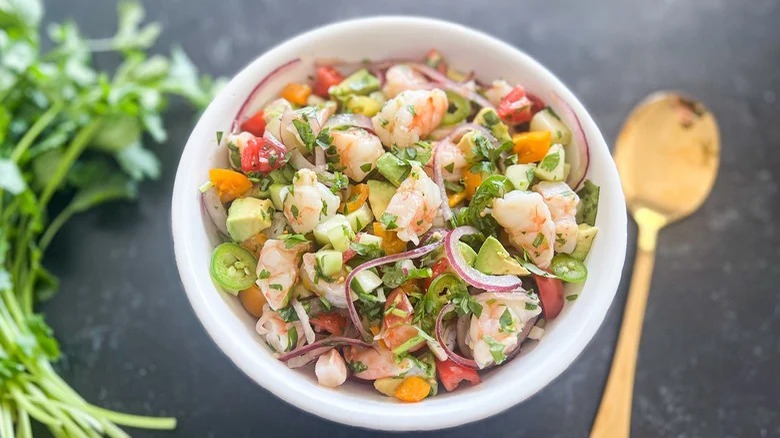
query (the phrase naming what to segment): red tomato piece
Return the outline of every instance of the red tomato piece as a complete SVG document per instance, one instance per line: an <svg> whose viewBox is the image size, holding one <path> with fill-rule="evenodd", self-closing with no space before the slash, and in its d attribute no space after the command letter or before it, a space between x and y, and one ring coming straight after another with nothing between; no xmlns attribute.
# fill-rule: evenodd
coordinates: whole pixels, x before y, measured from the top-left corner
<svg viewBox="0 0 780 438"><path fill-rule="evenodd" d="M446 258L442 258L435 262L431 269L432 269L432 274L430 278L426 278L423 282L424 290L427 291L427 290L434 279L446 272L448 270L449 266Z"/></svg>
<svg viewBox="0 0 780 438"><path fill-rule="evenodd" d="M383 320L383 325L382 338L389 350L393 350L419 334L418 330L412 325L413 315L414 310L406 294L402 288L397 288L387 297L384 309L386 313ZM413 351L424 344L424 340L419 344L407 351Z"/></svg>
<svg viewBox="0 0 780 438"><path fill-rule="evenodd" d="M564 288L563 283L560 279L554 278L550 278L534 275L538 288L538 292L543 315L546 320L551 320L558 316L563 307L564 301Z"/></svg>
<svg viewBox="0 0 780 438"><path fill-rule="evenodd" d="M265 133L266 122L264 118L264 112L265 111L261 110L256 113L243 122L240 126L241 131L245 131L251 133L257 137L261 137Z"/></svg>
<svg viewBox="0 0 780 438"><path fill-rule="evenodd" d="M325 98L329 97L328 89L332 86L338 84L344 80L344 76L332 66L323 66L316 69L315 76L315 81L312 90L315 95Z"/></svg>
<svg viewBox="0 0 780 438"><path fill-rule="evenodd" d="M326 331L337 336L341 336L344 332L347 322L344 316L335 312L328 312L324 313L320 313L309 318L309 322L317 329Z"/></svg>
<svg viewBox="0 0 780 438"><path fill-rule="evenodd" d="M532 106L531 111L532 115L537 113L538 112L542 109L546 107L546 105L542 99L535 95L531 93L526 93L528 99L532 102Z"/></svg>
<svg viewBox="0 0 780 438"><path fill-rule="evenodd" d="M258 172L267 173L282 166L286 161L286 149L282 146L262 137L255 137L248 140L241 153L241 167L244 172Z"/></svg>
<svg viewBox="0 0 780 438"><path fill-rule="evenodd" d="M518 85L503 98L498 107L497 112L500 118L511 125L521 124L530 121L533 114L532 112L533 102L526 94L525 90L522 86Z"/></svg>
<svg viewBox="0 0 780 438"><path fill-rule="evenodd" d="M450 392L454 390L459 386L460 382L465 380L474 384L480 383L480 379L479 376L475 370L457 364L450 359L443 361L436 360L436 367L439 378L446 390Z"/></svg>

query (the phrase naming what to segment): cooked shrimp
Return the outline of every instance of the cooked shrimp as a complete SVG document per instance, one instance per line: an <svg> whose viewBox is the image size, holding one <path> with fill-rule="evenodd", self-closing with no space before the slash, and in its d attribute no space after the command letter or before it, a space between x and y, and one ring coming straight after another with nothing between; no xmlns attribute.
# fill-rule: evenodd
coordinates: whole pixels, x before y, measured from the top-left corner
<svg viewBox="0 0 780 438"><path fill-rule="evenodd" d="M337 152L340 164L343 168L343 172L350 178L355 181L360 182L374 169L376 161L384 152L382 145L378 137L363 129L354 127L346 130L336 130L329 132L333 139L332 144L335 148Z"/></svg>
<svg viewBox="0 0 780 438"><path fill-rule="evenodd" d="M316 257L314 253L308 253L303 255L301 266L301 276L304 287L318 296L326 299L333 306L339 308L347 308L345 292L345 281L347 274L344 269L338 276L335 276L329 281L318 274L316 270Z"/></svg>
<svg viewBox="0 0 780 438"><path fill-rule="evenodd" d="M533 191L538 192L543 198L550 211L551 218L555 224L555 230L556 238L554 247L556 252L563 253L571 253L574 249L576 245L578 234L578 226L575 219L579 198L575 192L564 182L541 182L533 187Z"/></svg>
<svg viewBox="0 0 780 438"><path fill-rule="evenodd" d="M415 366L414 361L408 358L404 358L397 363L392 352L379 341L370 348L354 346L347 347L344 351L344 358L355 372L354 376L361 379L370 380L374 380L387 377L395 377L408 372Z"/></svg>
<svg viewBox="0 0 780 438"><path fill-rule="evenodd" d="M490 101L493 105L498 106L505 96L509 95L509 93L514 88L503 79L500 80L494 80L489 88L486 89L484 93L486 98Z"/></svg>
<svg viewBox="0 0 780 438"><path fill-rule="evenodd" d="M459 147L450 141L441 141L436 145L439 163L442 167L442 175L444 180L449 181L457 181L461 179L463 175L463 169L467 166L466 156Z"/></svg>
<svg viewBox="0 0 780 438"><path fill-rule="evenodd" d="M336 214L341 199L334 194L323 184L318 182L316 174L308 169L300 169L293 178L293 185L284 200L284 214L289 224L295 232L304 234L310 232L322 221Z"/></svg>
<svg viewBox="0 0 780 438"><path fill-rule="evenodd" d="M393 145L404 148L412 145L432 132L440 123L449 106L446 94L439 89L431 90L410 90L404 91L386 102L378 114L372 118L372 123L377 134L386 147Z"/></svg>
<svg viewBox="0 0 780 438"><path fill-rule="evenodd" d="M483 293L475 296L476 301L482 305L482 311L479 317L472 315L466 342L473 354L474 359L481 369L493 363L501 363L506 356L518 346L518 336L528 321L542 312L538 299L523 292L512 292L510 293Z"/></svg>
<svg viewBox="0 0 780 438"><path fill-rule="evenodd" d="M396 231L399 238L404 241L412 241L415 245L419 243L419 237L430 229L434 219L439 212L442 200L439 188L419 166L414 166L409 175L400 185L390 201L380 221L386 229Z"/></svg>
<svg viewBox="0 0 780 438"><path fill-rule="evenodd" d="M265 337L267 344L277 352L290 351L302 345L305 341L300 321L297 321L289 323L285 322L279 313L272 311L267 303L264 307L262 317L256 322L256 329L257 333Z"/></svg>
<svg viewBox="0 0 780 438"><path fill-rule="evenodd" d="M337 387L344 383L347 376L347 372L345 363L341 356L335 348L323 354L317 359L315 367L315 374L320 385L331 388Z"/></svg>
<svg viewBox="0 0 780 438"><path fill-rule="evenodd" d="M382 90L388 98L392 98L404 91L418 89L429 82L424 76L407 65L403 64L398 64L389 68L385 75L385 84Z"/></svg>
<svg viewBox="0 0 780 438"><path fill-rule="evenodd" d="M298 277L298 256L308 248L308 243L300 243L288 249L285 241L274 239L268 239L263 246L258 257L257 273L258 277L257 284L272 309L277 310L287 305L291 296L291 290Z"/></svg>
<svg viewBox="0 0 780 438"><path fill-rule="evenodd" d="M493 201L492 215L496 220L506 231L512 244L518 249L527 251L533 262L543 269L548 267L553 256L553 245L555 241L555 225L551 217L550 212L541 195L537 193L515 190L508 193L502 198L498 198Z"/></svg>
<svg viewBox="0 0 780 438"><path fill-rule="evenodd" d="M385 317L384 315L382 330L378 336L390 350L394 350L408 341L419 336L419 330L412 324L413 318L413 307L403 289L397 287L387 298L384 307ZM417 338L420 340L405 351L414 351L422 346L426 340L422 338Z"/></svg>

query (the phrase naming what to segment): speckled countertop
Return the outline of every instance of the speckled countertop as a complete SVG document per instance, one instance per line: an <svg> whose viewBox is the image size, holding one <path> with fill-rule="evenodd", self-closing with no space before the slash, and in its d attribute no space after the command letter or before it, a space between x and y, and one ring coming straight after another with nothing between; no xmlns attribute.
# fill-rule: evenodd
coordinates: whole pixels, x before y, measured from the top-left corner
<svg viewBox="0 0 780 438"><path fill-rule="evenodd" d="M632 431L636 437L780 437L780 192L780 2L768 0L550 1L330 1L326 2L235 0L168 0L146 2L149 16L166 26L158 47L180 44L206 73L230 75L270 46L309 28L340 19L383 13L428 15L466 24L508 41L538 59L568 84L592 113L609 143L613 142L626 114L645 94L658 89L680 89L705 101L721 123L722 169L711 197L696 215L662 232L637 373ZM46 263L62 277L62 292L44 307L68 357L60 364L64 377L89 399L112 408L147 414L172 414L181 422L174 433L133 433L137 436L194 437L302 436L360 436L365 432L324 421L281 402L240 373L208 338L186 300L174 263L170 229L170 194L178 157L195 120L185 108L173 107L167 121L171 129L169 144L158 149L166 171L160 181L143 185L140 203L108 206L75 219L56 239ZM535 397L492 418L446 432L449 437L502 436L586 437L597 408L617 333L635 246L630 243L622 286L601 330L573 366ZM48 0L48 20L75 19L89 35L108 35L114 28L114 2Z"/></svg>

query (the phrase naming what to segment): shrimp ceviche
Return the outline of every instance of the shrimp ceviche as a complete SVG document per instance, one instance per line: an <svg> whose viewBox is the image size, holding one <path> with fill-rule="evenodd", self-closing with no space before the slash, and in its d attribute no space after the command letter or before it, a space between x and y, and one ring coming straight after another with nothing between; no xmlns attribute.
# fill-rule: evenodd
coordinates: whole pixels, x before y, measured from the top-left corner
<svg viewBox="0 0 780 438"><path fill-rule="evenodd" d="M214 249L209 272L217 286L236 297L256 321L256 330L274 356L292 368L309 366L321 386L336 388L350 378L372 382L378 392L404 402L417 402L436 395L440 385L452 392L464 381L478 385L483 371L509 362L529 340L541 340L546 323L559 315L566 301L574 301L578 295L566 292L563 284L585 282L587 275L585 261L597 232L598 186L585 179L588 163L587 140L572 109L555 94L548 96L560 115L521 85L499 79L484 83L447 65L441 54L433 49L421 60L316 63L308 83L287 83L269 102L249 102L240 109L230 133L216 133L229 158L229 168L213 168L201 189L205 207L226 241Z"/></svg>

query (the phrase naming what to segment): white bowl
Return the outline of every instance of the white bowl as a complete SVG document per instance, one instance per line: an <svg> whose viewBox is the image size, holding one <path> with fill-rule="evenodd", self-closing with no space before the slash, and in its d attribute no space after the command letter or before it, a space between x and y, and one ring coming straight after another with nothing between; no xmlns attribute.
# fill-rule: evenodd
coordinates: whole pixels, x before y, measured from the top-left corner
<svg viewBox="0 0 780 438"><path fill-rule="evenodd" d="M616 292L624 261L626 245L626 210L617 172L601 133L581 103L554 75L526 54L507 44L484 34L462 26L438 20L408 17L377 17L341 22L316 29L291 39L263 54L235 76L208 107L193 131L183 152L176 177L172 203L172 223L176 260L187 295L197 315L213 339L230 359L253 380L282 399L308 412L333 421L366 428L390 430L424 430L451 427L481 419L500 412L528 398L553 380L577 358L599 328ZM597 225L600 229L587 261L589 276L576 301L568 302L559 317L547 326L545 337L524 350L516 359L484 375L482 383L474 386L465 384L452 394L442 389L439 395L416 404L405 404L379 394L372 386L351 381L336 390L319 386L310 370L292 370L273 358L254 329L255 321L243 309L237 299L218 290L208 275L211 251L219 241L209 217L202 212L198 187L207 179L208 168L226 165L226 153L217 149L215 132L230 130L232 119L257 82L278 66L300 56L303 61L280 78L269 83L260 100L271 99L286 82L304 79L312 73L314 58L337 58L349 60L420 57L430 48L438 48L451 65L466 71L474 69L479 79L488 80L503 77L511 83L521 83L531 92L547 99L548 93L555 92L571 105L581 121L590 144L591 164L587 177L602 187Z"/></svg>

